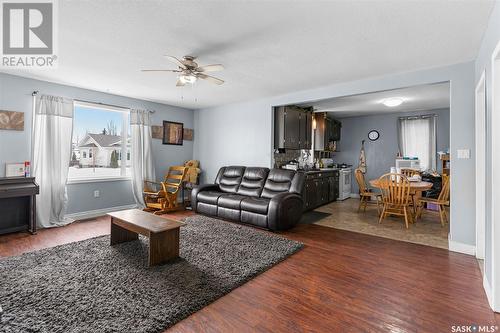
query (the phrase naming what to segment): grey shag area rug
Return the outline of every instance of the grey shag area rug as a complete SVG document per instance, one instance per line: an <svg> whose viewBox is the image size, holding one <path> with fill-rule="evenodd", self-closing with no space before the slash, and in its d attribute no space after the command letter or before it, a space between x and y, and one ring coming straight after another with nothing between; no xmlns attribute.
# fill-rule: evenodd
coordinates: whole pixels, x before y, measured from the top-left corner
<svg viewBox="0 0 500 333"><path fill-rule="evenodd" d="M194 216L186 219L187 225L181 228L180 258L164 265L151 268L147 267L148 241L142 237L137 241L120 244L113 247L109 246L109 236L99 237L0 260L0 306L3 310L0 319L0 332L65 332L159 332L190 315L291 255L303 247L301 243L248 227L201 216Z"/></svg>

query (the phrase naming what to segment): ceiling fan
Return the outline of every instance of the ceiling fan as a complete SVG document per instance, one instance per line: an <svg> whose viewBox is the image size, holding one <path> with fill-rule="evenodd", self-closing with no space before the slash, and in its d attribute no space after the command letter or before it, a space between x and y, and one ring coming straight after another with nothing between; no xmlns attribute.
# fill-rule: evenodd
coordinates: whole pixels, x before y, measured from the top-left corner
<svg viewBox="0 0 500 333"><path fill-rule="evenodd" d="M183 86L187 84L193 84L199 79L207 80L216 84L220 85L224 83L224 81L218 78L205 74L207 72L213 72L223 70L224 66L220 64L215 64L203 66L199 66L194 60L197 58L193 56L184 56L181 60L173 56L169 55L165 55L166 58L177 65L178 69L173 70L167 69L144 69L140 71L145 72L166 72L179 73L176 84L176 86Z"/></svg>

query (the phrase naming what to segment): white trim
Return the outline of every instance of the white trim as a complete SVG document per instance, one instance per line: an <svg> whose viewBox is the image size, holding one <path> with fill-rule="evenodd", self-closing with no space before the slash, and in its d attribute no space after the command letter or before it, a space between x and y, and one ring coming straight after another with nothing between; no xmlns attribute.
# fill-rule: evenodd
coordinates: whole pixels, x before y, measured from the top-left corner
<svg viewBox="0 0 500 333"><path fill-rule="evenodd" d="M80 220L93 218L105 215L106 214L114 211L118 211L122 210L138 208L136 204L132 204L130 205L112 207L82 212L70 214L66 214L64 218L69 218L75 220Z"/></svg>
<svg viewBox="0 0 500 333"><path fill-rule="evenodd" d="M75 100L74 103L74 107L78 107L77 106L85 108L96 108L105 110L109 111L122 112L130 112L130 108L114 106L105 104L95 103L91 102L87 102Z"/></svg>
<svg viewBox="0 0 500 333"><path fill-rule="evenodd" d="M350 196L350 198L360 198L360 195L357 193L351 193Z"/></svg>
<svg viewBox="0 0 500 333"><path fill-rule="evenodd" d="M476 187L476 196L475 200L476 212L476 257L479 259L484 259L485 255L485 239L486 187L486 129L486 92L485 71L483 70L482 74L476 86L475 93L475 141L476 157L475 161L476 167L475 181Z"/></svg>
<svg viewBox="0 0 500 333"><path fill-rule="evenodd" d="M500 247L500 209L495 204L500 198L500 176L497 172L492 172L492 176L491 219L491 265L492 269L491 276L491 300L492 308L498 310L498 304L500 304L500 257L499 253ZM500 132L493 130L500 126L500 82L497 81L500 80L500 41L495 48L491 60L491 89L487 91L491 96L491 164L492 171L500 165ZM497 61L499 64L496 66Z"/></svg>
<svg viewBox="0 0 500 333"><path fill-rule="evenodd" d="M456 252L469 255L475 255L475 246L473 245L452 241L449 235L448 240L449 246L448 244L449 251Z"/></svg>
<svg viewBox="0 0 500 333"><path fill-rule="evenodd" d="M492 290L491 285L488 280L486 275L484 273L483 278L483 287L485 291L488 302L490 306L493 310L494 311L498 312L498 309L495 309L493 302L492 295Z"/></svg>
<svg viewBox="0 0 500 333"><path fill-rule="evenodd" d="M113 182L111 181L130 181L133 179L130 177L124 177L118 176L120 177L112 177L92 178L72 178L67 181L67 185L77 184L88 183Z"/></svg>

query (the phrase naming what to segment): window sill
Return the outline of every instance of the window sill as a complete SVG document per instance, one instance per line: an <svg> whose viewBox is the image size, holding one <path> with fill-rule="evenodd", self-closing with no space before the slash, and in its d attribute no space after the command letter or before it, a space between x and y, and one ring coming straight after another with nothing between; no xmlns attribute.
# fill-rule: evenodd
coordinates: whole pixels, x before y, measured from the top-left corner
<svg viewBox="0 0 500 333"><path fill-rule="evenodd" d="M104 177L100 178L78 178L70 179L67 181L67 185L77 184L88 183L112 182L115 181L130 181L133 179L130 177Z"/></svg>

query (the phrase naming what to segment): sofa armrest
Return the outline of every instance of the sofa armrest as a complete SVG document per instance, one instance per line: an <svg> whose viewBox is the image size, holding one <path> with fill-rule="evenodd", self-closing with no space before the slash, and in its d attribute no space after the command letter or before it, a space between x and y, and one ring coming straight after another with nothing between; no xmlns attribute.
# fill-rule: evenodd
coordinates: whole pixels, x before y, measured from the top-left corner
<svg viewBox="0 0 500 333"><path fill-rule="evenodd" d="M286 192L274 196L269 203L268 216L268 228L274 231L279 230L286 230L293 227L300 219L303 211L303 201L301 196L295 193Z"/></svg>
<svg viewBox="0 0 500 333"><path fill-rule="evenodd" d="M191 194L191 206L193 210L193 211L197 212L197 197L199 192L206 191L220 191L220 189L219 185L215 184L203 184L201 185L197 185L192 189Z"/></svg>

